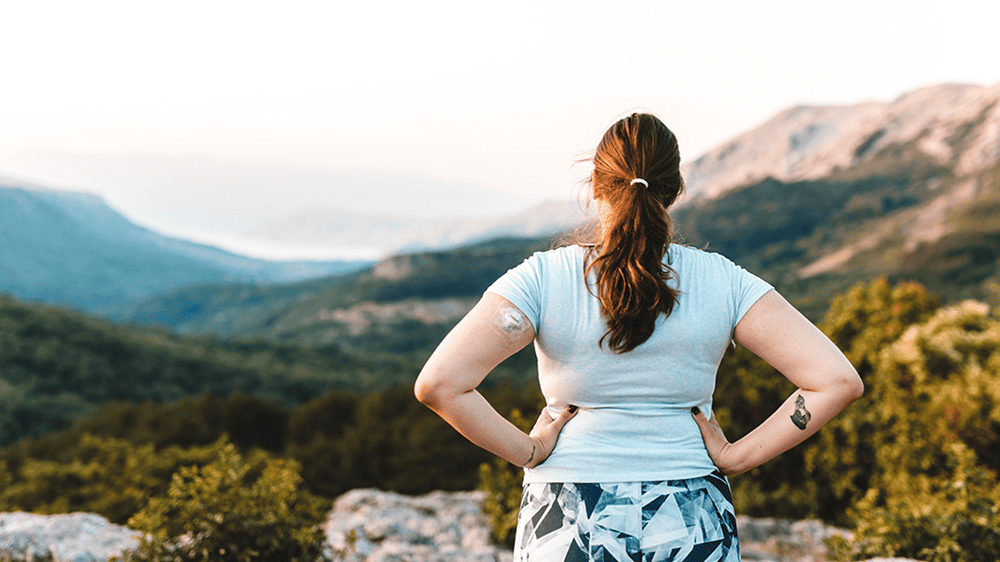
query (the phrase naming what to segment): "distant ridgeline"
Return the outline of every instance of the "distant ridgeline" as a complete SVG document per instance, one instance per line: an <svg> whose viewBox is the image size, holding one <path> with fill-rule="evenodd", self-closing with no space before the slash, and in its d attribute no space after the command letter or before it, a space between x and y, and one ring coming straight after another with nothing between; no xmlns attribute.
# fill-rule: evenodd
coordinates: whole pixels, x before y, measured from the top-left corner
<svg viewBox="0 0 1000 562"><path fill-rule="evenodd" d="M51 190L29 185L0 182L0 293L12 294L22 299L67 305L77 309L120 319L138 301L158 292L189 284L224 282L269 284L343 273L371 264L363 261L301 262L273 262L241 256L209 246L163 236L133 223L95 195Z"/></svg>
<svg viewBox="0 0 1000 562"><path fill-rule="evenodd" d="M859 280L880 277L918 280L947 301L966 297L989 298L1000 275L1000 86L946 85L915 90L889 103L793 107L684 166L688 192L673 216L682 242L720 252L775 284L814 319L820 317L831 295ZM376 331L387 337L398 328L453 322L476 294L456 282L471 274L479 286L501 268L476 264L475 250L421 253L394 258L353 278L335 276L371 265L360 262L275 263L243 257L207 246L166 238L133 224L95 196L12 184L0 186L0 291L27 300L60 304L119 320L167 326L182 332L276 338L312 345L339 342ZM534 250L549 247L549 239L502 239L474 248L491 248L496 265L512 266ZM425 288L407 295L375 294L365 287L393 267L400 281ZM553 213L550 230L567 218ZM505 223L511 233L532 230ZM522 220L540 221L529 213Z"/></svg>
<svg viewBox="0 0 1000 562"><path fill-rule="evenodd" d="M335 344L343 348L366 352L394 352L431 351L452 326L469 310L493 281L536 251L550 248L553 243L549 238L525 239L502 238L452 250L395 256L358 272L288 285L256 286L221 284L183 287L148 299L137 305L130 320L137 323L162 325L188 334L211 333L225 336L256 337L313 346Z"/></svg>

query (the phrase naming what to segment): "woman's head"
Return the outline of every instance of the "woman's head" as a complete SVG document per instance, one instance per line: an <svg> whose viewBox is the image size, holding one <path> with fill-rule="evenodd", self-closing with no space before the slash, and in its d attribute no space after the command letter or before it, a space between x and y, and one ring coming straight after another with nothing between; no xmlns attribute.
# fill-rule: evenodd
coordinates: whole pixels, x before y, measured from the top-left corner
<svg viewBox="0 0 1000 562"><path fill-rule="evenodd" d="M683 182L680 172L680 153L675 135L655 116L648 114L632 114L611 126L602 138L593 158L594 169L591 180L592 196L600 202L601 230L595 249L597 256L588 262L587 270L596 270L596 286L608 327L600 343L607 339L614 352L629 352L652 336L659 313L670 315L679 292L666 283L676 274L663 260L672 236L670 220L666 210L683 191Z"/></svg>
<svg viewBox="0 0 1000 562"><path fill-rule="evenodd" d="M612 207L619 205L622 197L642 187L662 205L664 209L674 202L683 190L683 182L680 172L680 152L676 136L655 115L634 113L616 122L606 131L595 152L593 159L594 168L591 180L592 197ZM644 180L646 185L631 182L637 178Z"/></svg>

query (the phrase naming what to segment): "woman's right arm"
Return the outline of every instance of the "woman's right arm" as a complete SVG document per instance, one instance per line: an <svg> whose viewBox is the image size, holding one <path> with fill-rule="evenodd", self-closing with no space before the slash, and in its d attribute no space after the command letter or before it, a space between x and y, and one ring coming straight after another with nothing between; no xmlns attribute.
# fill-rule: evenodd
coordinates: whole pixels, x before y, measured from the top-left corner
<svg viewBox="0 0 1000 562"><path fill-rule="evenodd" d="M734 443L729 443L714 417L709 418L702 412L693 413L713 462L724 474L731 475L745 472L764 463L805 440L847 406L863 394L863 384L857 372L839 349L815 326L775 291L770 291L756 302L735 327L733 339L769 363L799 388L761 425Z"/></svg>

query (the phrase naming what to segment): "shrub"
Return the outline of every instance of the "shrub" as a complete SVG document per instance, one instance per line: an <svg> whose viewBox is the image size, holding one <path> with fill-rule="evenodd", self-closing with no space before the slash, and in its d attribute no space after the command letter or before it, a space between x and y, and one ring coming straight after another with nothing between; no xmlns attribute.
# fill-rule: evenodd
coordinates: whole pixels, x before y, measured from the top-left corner
<svg viewBox="0 0 1000 562"><path fill-rule="evenodd" d="M906 557L935 562L995 562L1000 554L1000 488L993 473L975 464L975 454L960 444L953 444L947 451L951 473L947 478L922 475L897 475L892 485L894 493L883 499L875 488L855 507L857 526L850 546L851 558L862 560L878 557Z"/></svg>
<svg viewBox="0 0 1000 562"><path fill-rule="evenodd" d="M224 562L278 561L287 562L313 562L323 557L324 536L320 525L324 519L327 506L299 490L300 480L297 464L292 461L271 459L261 451L244 460L231 443L222 447L216 460L202 467L195 466L184 468L174 475L166 497L155 498L129 521L129 526L146 534L137 550L120 559L126 562L150 562L210 560Z"/></svg>
<svg viewBox="0 0 1000 562"><path fill-rule="evenodd" d="M882 351L869 391L874 407L864 412L865 425L878 429L868 437L877 453L870 487L852 511L858 525L853 546L857 557L886 556L908 556L936 562L967 562L996 561L1000 550L1000 489L995 472L1000 466L1000 385L996 384L1000 368L1000 322L989 317L987 307L981 303L967 302L943 309L923 324L912 326L897 340Z"/></svg>
<svg viewBox="0 0 1000 562"><path fill-rule="evenodd" d="M30 458L19 458L15 466L0 462L0 510L9 511L21 510L44 514L68 513L78 511L97 513L121 525L148 503L149 498L165 494L169 486L171 475L183 466L208 463L216 455L223 442L201 447L183 448L171 446L157 452L150 444L138 445L125 440L96 436L84 433L76 441L65 443L64 456L57 460Z"/></svg>

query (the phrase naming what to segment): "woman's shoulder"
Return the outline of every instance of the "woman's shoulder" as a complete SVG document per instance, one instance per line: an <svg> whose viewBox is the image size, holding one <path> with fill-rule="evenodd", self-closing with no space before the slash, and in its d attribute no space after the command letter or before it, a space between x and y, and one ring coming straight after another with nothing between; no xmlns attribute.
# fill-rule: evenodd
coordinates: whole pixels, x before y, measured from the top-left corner
<svg viewBox="0 0 1000 562"><path fill-rule="evenodd" d="M701 261L721 261L732 262L721 254L692 246L682 244L672 243L669 248L668 256L683 259Z"/></svg>
<svg viewBox="0 0 1000 562"><path fill-rule="evenodd" d="M572 244L546 250L535 252L529 259L550 263L567 262L579 262L585 257L590 248L576 244Z"/></svg>
<svg viewBox="0 0 1000 562"><path fill-rule="evenodd" d="M706 268L732 270L740 267L731 260L722 254L699 248L680 244L671 244L667 256L667 264L679 270L687 269L694 270L701 270Z"/></svg>
<svg viewBox="0 0 1000 562"><path fill-rule="evenodd" d="M576 245L570 245L551 249L537 251L526 258L518 265L510 270L509 273L515 273L524 276L542 276L551 274L555 272L577 267L585 259L586 249Z"/></svg>

